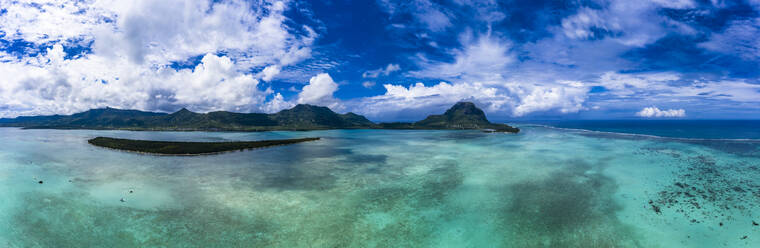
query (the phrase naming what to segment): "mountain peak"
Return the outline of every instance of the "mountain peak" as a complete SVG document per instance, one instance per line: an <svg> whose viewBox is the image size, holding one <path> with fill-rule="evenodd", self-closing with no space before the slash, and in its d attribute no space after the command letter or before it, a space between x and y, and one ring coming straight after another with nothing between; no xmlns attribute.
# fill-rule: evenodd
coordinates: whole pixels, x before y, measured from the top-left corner
<svg viewBox="0 0 760 248"><path fill-rule="evenodd" d="M187 109L183 107L184 108L182 108L174 113L175 114L180 114L195 113L191 111L190 111Z"/></svg>
<svg viewBox="0 0 760 248"><path fill-rule="evenodd" d="M313 113L318 114L337 115L336 113L329 108L328 107L311 105L309 104L299 104L293 107L293 108L280 111L280 113Z"/></svg>
<svg viewBox="0 0 760 248"><path fill-rule="evenodd" d="M298 104L292 108L290 109L293 110L305 110L322 109L330 109L328 108L323 106L319 106L308 104Z"/></svg>
<svg viewBox="0 0 760 248"><path fill-rule="evenodd" d="M465 111L471 111L478 112L478 111L482 112L474 103L470 102L458 102L455 104L447 110L447 112L454 111L462 110Z"/></svg>
<svg viewBox="0 0 760 248"><path fill-rule="evenodd" d="M503 124L497 124L488 122L483 111L470 102L461 102L454 105L442 115L431 115L424 120L413 123L384 123L376 124L363 116L353 113L339 114L334 112L328 107L305 104L299 104L290 109L283 110L274 114L248 114L220 111L203 114L193 112L185 108L179 110L171 114L147 112L136 110L122 110L111 108L100 108L66 116L55 116L21 117L13 119L0 119L0 126L51 128L117 129L148 130L233 130L244 131L289 130L350 129L361 128L376 129L475 129L494 130L498 132L519 132L519 129Z"/></svg>
<svg viewBox="0 0 760 248"><path fill-rule="evenodd" d="M428 127L456 129L476 129L485 128L491 124L487 119L484 112L480 109L476 107L474 103L470 102L458 102L441 115L431 115L421 121L415 123L415 125Z"/></svg>
<svg viewBox="0 0 760 248"><path fill-rule="evenodd" d="M461 101L453 105L451 108L460 108L464 107L471 108L477 108L475 104L473 102Z"/></svg>
<svg viewBox="0 0 760 248"><path fill-rule="evenodd" d="M478 122L489 123L483 111L477 107L474 103L470 102L458 102L446 111L444 114L447 117L451 120L460 119L467 119Z"/></svg>

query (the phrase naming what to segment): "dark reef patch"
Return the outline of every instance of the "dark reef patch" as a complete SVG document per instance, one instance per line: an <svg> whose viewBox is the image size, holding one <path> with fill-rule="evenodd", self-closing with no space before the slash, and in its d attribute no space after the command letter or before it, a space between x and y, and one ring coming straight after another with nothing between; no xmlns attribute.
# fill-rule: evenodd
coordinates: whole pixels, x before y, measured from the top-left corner
<svg viewBox="0 0 760 248"><path fill-rule="evenodd" d="M504 193L505 205L499 216L505 235L505 245L513 247L640 247L633 229L617 219L616 212L622 208L614 201L613 196L617 189L617 185L613 179L602 174L600 165L592 165L580 159L564 163L560 169L542 180L532 180L508 186Z"/></svg>
<svg viewBox="0 0 760 248"><path fill-rule="evenodd" d="M449 193L453 191L463 183L464 175L459 168L457 162L453 161L448 161L429 171L420 187L420 189L417 194L418 203L424 207L432 207L442 204Z"/></svg>
<svg viewBox="0 0 760 248"><path fill-rule="evenodd" d="M282 146L266 150L255 151L249 155L245 154L240 156L250 156L250 164L241 168L235 168L240 171L229 176L231 177L240 177L239 187L257 188L263 190L299 190L322 191L334 188L339 177L335 175L337 170L345 170L346 166L341 163L320 163L318 160L353 156L352 149L336 148L325 144L313 143L307 146Z"/></svg>
<svg viewBox="0 0 760 248"><path fill-rule="evenodd" d="M360 208L382 209L387 210L395 207L399 204L413 205L417 208L428 208L437 206L443 203L448 195L463 183L464 175L460 170L455 161L446 161L432 169L422 176L413 181L406 182L408 185L390 186L370 189L364 192L365 196L360 198L365 201L360 204Z"/></svg>
<svg viewBox="0 0 760 248"><path fill-rule="evenodd" d="M385 184L380 187L372 187L358 192L355 202L351 203L349 208L354 211L354 215L346 220L346 225L342 227L349 233L353 230L369 230L369 234L377 231L377 235L365 236L353 236L354 244L365 244L356 240L373 240L382 244L392 244L398 247L422 247L429 246L428 242L436 235L439 227L436 223L462 213L460 209L447 205L447 197L463 183L464 175L455 161L445 161L423 175L411 177L396 178L396 184ZM386 214L394 216L393 221L386 224L380 229L367 228L362 220L374 214ZM382 238L379 242L376 238Z"/></svg>
<svg viewBox="0 0 760 248"><path fill-rule="evenodd" d="M760 158L760 141L740 140L690 140L685 142L687 143L694 144L703 146L720 151L737 155L741 156L748 157Z"/></svg>
<svg viewBox="0 0 760 248"><path fill-rule="evenodd" d="M760 207L760 188L755 177L760 176L757 166L751 166L743 162L727 164L718 163L713 157L705 155L685 156L678 156L671 156L687 164L687 167L674 172L675 183L664 187L656 196L656 204L680 213L686 218L697 224L708 220L726 221L732 219L731 211L738 211L749 216L751 210ZM676 151L667 151L668 155L679 152ZM664 152L659 150L650 150L654 152Z"/></svg>
<svg viewBox="0 0 760 248"><path fill-rule="evenodd" d="M279 169L277 173L269 173L255 183L258 186L265 188L279 190L327 190L335 187L335 183L338 177L332 175L327 172L307 172L307 170L291 166L287 166L286 168Z"/></svg>
<svg viewBox="0 0 760 248"><path fill-rule="evenodd" d="M386 155L359 154L358 154L351 154L344 159L339 162L350 166L352 168L346 168L346 170L352 170L359 169L367 173L382 173L382 168L386 165L388 156Z"/></svg>
<svg viewBox="0 0 760 248"><path fill-rule="evenodd" d="M433 140L441 141L462 140L478 139L481 138L486 137L490 134L475 130L476 131L469 130L464 131L458 131L446 132L439 136L438 135L434 136L429 136L426 138Z"/></svg>
<svg viewBox="0 0 760 248"><path fill-rule="evenodd" d="M342 161L346 163L357 164L378 163L386 163L388 156L386 155L382 155L362 154L354 154L347 156L347 158L343 160Z"/></svg>
<svg viewBox="0 0 760 248"><path fill-rule="evenodd" d="M255 172L247 171L240 174L247 175L243 180L244 183L249 183L251 187L270 190L303 190L322 191L334 188L337 179L339 178L331 174L337 168L333 167L315 168L316 164L297 160L293 161L288 161L281 163L269 163L249 168L247 170L255 170Z"/></svg>

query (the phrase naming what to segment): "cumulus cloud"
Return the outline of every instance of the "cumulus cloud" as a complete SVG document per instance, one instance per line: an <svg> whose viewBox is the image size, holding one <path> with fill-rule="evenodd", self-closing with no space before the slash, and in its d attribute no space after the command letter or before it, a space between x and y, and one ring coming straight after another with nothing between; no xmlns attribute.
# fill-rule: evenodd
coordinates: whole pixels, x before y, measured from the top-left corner
<svg viewBox="0 0 760 248"><path fill-rule="evenodd" d="M450 105L457 101L467 99L481 103L489 111L500 115L523 116L536 112L555 111L562 113L573 113L581 110L587 97L589 86L577 81L558 80L550 78L541 78L536 74L517 77L511 75L516 70L512 67L516 60L515 55L511 53L512 43L489 34L476 36L466 31L460 38L463 48L451 50L452 62L431 61L424 57L418 57L420 70L406 73L412 77L443 79L450 82L427 87L418 83L407 88L397 85L385 85L387 94L370 99L371 105L366 111L373 109L391 111L419 106L431 106Z"/></svg>
<svg viewBox="0 0 760 248"><path fill-rule="evenodd" d="M326 106L337 109L341 109L342 107L339 101L333 97L333 93L338 90L338 84L334 82L330 75L326 73L321 73L309 79L309 84L303 87L298 96L297 102L299 103Z"/></svg>
<svg viewBox="0 0 760 248"><path fill-rule="evenodd" d="M673 13L687 13L693 17L712 14L704 10L704 4L689 0L667 1L656 0L638 1L613 0L560 10L571 12L563 16L559 23L545 28L552 34L534 40L527 34L529 42L519 43L519 39L511 40L503 37L525 37L523 31L506 35L489 22L479 18L460 17L470 23L460 34L457 45L439 40L427 41L438 34L428 32L418 34L419 42L427 44L435 42L436 53L421 52L407 57L415 66L403 75L413 78L447 81L441 84L384 85L387 92L382 95L362 99L355 111L373 116L383 112L407 113L406 109L440 109L460 100L482 101L489 113L523 116L543 112L573 113L590 109L630 108L630 103L644 101L653 104L672 104L676 102L700 102L706 99L746 103L757 102L760 97L758 86L749 80L710 80L664 65L652 66L636 52L649 52L660 47L659 42L668 37L681 37L686 40L697 37L705 31L695 23L663 13L676 9ZM712 35L711 40L701 45L706 48L729 53L742 54L746 59L756 56L755 42L748 39L756 30L756 20L733 21L733 27L722 32L724 36ZM457 19L461 13L472 13L467 5L474 1L456 0L462 10L451 11ZM391 14L409 11L401 4L387 5ZM491 1L480 1L484 10L488 10ZM485 88L496 97L483 97ZM457 88L458 93L447 92L447 88ZM492 20L501 20L497 14ZM652 67L665 69L652 71ZM491 106L491 101L500 103ZM434 5L438 8L446 4Z"/></svg>
<svg viewBox="0 0 760 248"><path fill-rule="evenodd" d="M378 117L383 113L401 115L419 110L420 115L439 112L460 100L475 101L490 114L520 116L543 112L572 113L589 109L630 109L630 103L646 101L649 105L669 106L676 102L680 104L710 102L727 106L738 102L747 106L760 102L760 85L751 79L731 78L732 69L724 67L718 76L692 74L666 62L648 63L650 48L673 48L659 42L663 37L702 41L695 49L706 49L705 54L721 53L741 57L750 66L760 58L757 39L760 30L757 17L725 17L725 26L712 28L689 20L699 17L707 20L719 16L717 9L731 5L714 0L715 8L689 0L605 1L561 7L548 25L541 14L536 20L522 20L495 1L454 0L449 2L377 0L390 17L393 44L415 54L400 52L406 70L394 63L362 73L362 78L348 83L374 89L383 76L409 77L407 82L382 85L387 92L377 96L340 100L333 95L339 87L330 76L352 78L342 74L355 69L322 47L312 53L317 33L307 23L322 33L321 20L288 20L286 13L304 8L290 9L293 1L265 0L190 1L186 0L84 1L69 0L33 1L0 0L0 76L0 117L28 114L65 114L103 106L165 111L188 107L196 111L222 110L275 112L298 103L308 103L346 109ZM309 84L288 99L273 90L280 81ZM536 25L535 31L506 27L506 21ZM671 17L664 9L681 9L684 18ZM536 7L516 11L543 11L542 7ZM748 1L757 8L757 1Z"/></svg>
<svg viewBox="0 0 760 248"><path fill-rule="evenodd" d="M226 110L235 111L267 111L284 106L282 96L262 87L259 80L269 81L276 77L283 67L297 63L311 56L311 46L317 35L309 26L289 24L284 14L288 7L284 1L194 1L172 0L104 1L86 2L69 0L28 2L0 0L5 13L0 16L0 31L2 39L13 42L21 41L43 49L41 53L8 54L0 52L0 74L5 75L0 86L0 117L43 114L68 114L96 107L106 106L157 111L172 111L184 106L196 111ZM185 69L170 68L171 63L186 61L200 56L196 66ZM71 57L64 47L80 46L92 50L82 56Z"/></svg>
<svg viewBox="0 0 760 248"><path fill-rule="evenodd" d="M583 83L574 81L564 81L557 84L547 86L539 85L531 86L527 88L512 86L512 91L519 95L520 101L518 105L514 108L513 113L516 116L522 116L532 112L556 109L562 113L572 113L577 112L583 108L583 104L587 97L588 88Z"/></svg>
<svg viewBox="0 0 760 248"><path fill-rule="evenodd" d="M259 82L252 75L241 73L235 70L234 64L229 58L224 56L220 57L212 54L208 54L203 57L200 64L192 70L187 69L176 72L170 72L167 76L159 75L157 79L173 83L171 84L153 82L151 86L155 89L162 86L173 93L172 100L176 101L174 104L191 106L200 111L207 111L225 109L239 111L250 111L263 102L265 94L269 93L258 90L257 86Z"/></svg>
<svg viewBox="0 0 760 248"><path fill-rule="evenodd" d="M270 81L281 72L280 66L276 65L272 65L267 67L262 70L261 74L263 74L262 79L262 80L266 81Z"/></svg>
<svg viewBox="0 0 760 248"><path fill-rule="evenodd" d="M0 109L5 109L0 114L6 116L17 114L67 114L92 108L106 106L147 110L172 111L184 106L196 111L226 110L239 111L259 110L269 92L257 89L259 82L251 75L237 71L229 57L206 54L196 67L177 71L167 67L155 69L134 65L123 65L118 62L98 57L75 60L64 60L61 45L56 45L43 56L21 63L0 63L0 73L6 76L0 90Z"/></svg>
<svg viewBox="0 0 760 248"><path fill-rule="evenodd" d="M91 39L92 34L99 28L111 26L110 22L115 18L116 14L104 8L106 4L91 5L79 4L75 1L20 1L0 0L0 4L7 14L0 15L0 31L10 38L23 40L40 44L56 41L61 41L84 38ZM36 3L36 7L31 4Z"/></svg>
<svg viewBox="0 0 760 248"><path fill-rule="evenodd" d="M386 93L382 95L364 98L354 105L354 112L365 114L371 117L383 119L393 118L412 119L421 117L425 115L442 111L459 101L472 101L489 113L500 115L523 116L532 112L556 110L562 113L569 113L581 110L586 99L588 87L579 82L559 82L555 84L526 84L514 82L507 82L502 85L464 82L456 83L442 82L431 86L418 83L405 87L401 85L385 84Z"/></svg>
<svg viewBox="0 0 760 248"><path fill-rule="evenodd" d="M364 72L362 75L363 78L376 78L381 75L387 76L396 71L398 71L402 68L397 64L388 64L385 68L381 68Z"/></svg>
<svg viewBox="0 0 760 248"><path fill-rule="evenodd" d="M500 109L502 105L511 102L510 97L506 95L500 94L498 89L477 83L467 83L453 84L443 82L429 87L421 83L414 84L407 87L401 85L385 84L386 94L364 98L352 104L353 112L360 113L374 119L417 119L428 114L439 112L449 107L454 103L461 100L475 101L480 103L479 106L491 111Z"/></svg>
<svg viewBox="0 0 760 248"><path fill-rule="evenodd" d="M283 96L279 93L276 93L272 99L266 103L262 109L264 112L269 113L274 113L284 109L287 109L293 107L294 105L293 103L285 100Z"/></svg>
<svg viewBox="0 0 760 248"><path fill-rule="evenodd" d="M658 117L685 117L687 112L683 109L673 109L661 110L658 108L653 106L651 107L647 107L636 113L636 116L649 118Z"/></svg>
<svg viewBox="0 0 760 248"><path fill-rule="evenodd" d="M165 64L169 61L182 60L192 56L225 50L231 54L240 54L240 61L246 66L276 63L285 65L308 57L310 51L308 47L315 37L308 27L303 27L307 32L307 37L299 37L290 33L284 23L285 19L282 13L287 7L280 1L254 3L243 1L195 1L175 0L101 1L89 3L70 0L57 1L35 1L39 8L20 1L4 1L2 5L12 14L0 16L0 30L16 39L42 44L50 42L67 42L71 40L93 41L93 49L101 55L125 56L135 63Z"/></svg>

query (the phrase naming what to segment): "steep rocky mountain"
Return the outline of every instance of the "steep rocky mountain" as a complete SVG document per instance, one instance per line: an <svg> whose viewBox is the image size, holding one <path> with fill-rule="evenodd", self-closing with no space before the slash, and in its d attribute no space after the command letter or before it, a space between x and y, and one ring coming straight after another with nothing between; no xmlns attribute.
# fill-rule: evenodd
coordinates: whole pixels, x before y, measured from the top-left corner
<svg viewBox="0 0 760 248"><path fill-rule="evenodd" d="M488 121L484 112L469 102L459 102L453 106L442 115L430 115L424 120L412 123L385 123L377 124L360 115L352 113L339 114L326 107L303 104L273 114L253 113L238 113L223 111L205 113L195 113L184 108L171 114L109 108L94 109L71 115L38 116L32 117L21 117L10 119L0 119L0 126L33 128L72 129L113 129L136 130L159 130L182 131L200 130L211 131L249 131L294 130L349 129L477 129L504 132L516 132L520 130L504 124L495 124Z"/></svg>
<svg viewBox="0 0 760 248"><path fill-rule="evenodd" d="M474 103L468 102L458 102L450 108L444 114L438 115L431 115L420 121L412 123L383 123L379 124L384 128L393 129L446 129L450 130L454 129L477 129L498 132L519 132L519 129L505 124L492 123L488 121L484 112L480 109L476 107Z"/></svg>

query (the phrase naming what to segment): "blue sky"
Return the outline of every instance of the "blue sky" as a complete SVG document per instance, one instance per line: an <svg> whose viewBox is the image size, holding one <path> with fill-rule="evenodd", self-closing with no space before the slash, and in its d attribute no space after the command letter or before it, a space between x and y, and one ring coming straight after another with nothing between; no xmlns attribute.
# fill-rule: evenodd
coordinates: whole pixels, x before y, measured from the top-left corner
<svg viewBox="0 0 760 248"><path fill-rule="evenodd" d="M584 1L474 1L470 0L344 1L181 1L177 0L99 1L0 1L0 95L0 117L45 114L68 114L102 106L169 112L185 107L195 111L275 112L302 103L328 106L339 112L357 112L377 121L412 120L443 111L457 101L472 101L485 110L492 120L524 119L711 118L760 119L760 1L624 0Z"/></svg>

